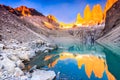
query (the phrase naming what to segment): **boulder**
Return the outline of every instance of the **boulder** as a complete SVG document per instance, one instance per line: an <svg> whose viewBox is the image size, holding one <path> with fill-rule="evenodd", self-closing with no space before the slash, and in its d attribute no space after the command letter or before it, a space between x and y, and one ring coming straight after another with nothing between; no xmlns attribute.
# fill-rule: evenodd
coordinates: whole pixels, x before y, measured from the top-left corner
<svg viewBox="0 0 120 80"><path fill-rule="evenodd" d="M23 71L19 68L17 66L15 69L14 76L17 77L24 75Z"/></svg>
<svg viewBox="0 0 120 80"><path fill-rule="evenodd" d="M0 50L3 50L3 48L5 45L0 43Z"/></svg>
<svg viewBox="0 0 120 80"><path fill-rule="evenodd" d="M107 14L106 17L105 23L105 27L103 31L103 35L107 33L113 29L113 28L117 27L117 26L120 22L120 13L119 15L120 7L120 0L119 0L114 4L113 5L109 10L108 10L106 14Z"/></svg>
<svg viewBox="0 0 120 80"><path fill-rule="evenodd" d="M40 70L35 70L32 74L32 76L31 80L53 80L56 75L54 71L48 71Z"/></svg>
<svg viewBox="0 0 120 80"><path fill-rule="evenodd" d="M15 63L8 58L6 57L8 56L4 55L2 60L0 60L0 64L3 65L4 69L8 71L9 72L13 73L15 69L15 65L16 67Z"/></svg>

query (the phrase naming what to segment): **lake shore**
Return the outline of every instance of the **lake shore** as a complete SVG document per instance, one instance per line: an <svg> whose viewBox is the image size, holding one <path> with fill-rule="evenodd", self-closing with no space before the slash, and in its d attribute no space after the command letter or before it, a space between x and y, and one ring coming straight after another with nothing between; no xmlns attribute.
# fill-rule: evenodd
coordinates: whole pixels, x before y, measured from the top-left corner
<svg viewBox="0 0 120 80"><path fill-rule="evenodd" d="M28 43L24 43L24 44L19 42L15 40L10 40L9 42L5 42L5 41L1 43L0 44L0 64L1 62L0 67L0 77L1 75L0 79L11 80L37 80L39 79L44 80L48 80L46 79L52 80L56 75L54 71L50 71L40 70L39 68L39 70L35 68L35 66L29 70L24 70L25 66L23 62L24 61L30 61L30 58L34 57L38 51L42 53L48 52L55 49L57 45L49 43L41 41L42 40L35 41Z"/></svg>

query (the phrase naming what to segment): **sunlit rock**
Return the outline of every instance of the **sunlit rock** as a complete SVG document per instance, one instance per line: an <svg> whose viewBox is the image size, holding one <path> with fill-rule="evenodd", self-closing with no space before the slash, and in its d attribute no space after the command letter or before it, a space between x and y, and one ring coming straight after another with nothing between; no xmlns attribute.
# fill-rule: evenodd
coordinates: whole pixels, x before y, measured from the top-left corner
<svg viewBox="0 0 120 80"><path fill-rule="evenodd" d="M89 22L92 18L91 9L90 11L90 6L88 5L87 4L84 10L84 19L85 23L89 23Z"/></svg>
<svg viewBox="0 0 120 80"><path fill-rule="evenodd" d="M106 13L112 6L116 1L119 1L117 0L107 0L104 10L104 20L106 17Z"/></svg>
<svg viewBox="0 0 120 80"><path fill-rule="evenodd" d="M79 12L77 15L77 16L75 24L78 25L82 25L83 21L83 19L80 14Z"/></svg>
<svg viewBox="0 0 120 80"><path fill-rule="evenodd" d="M47 18L50 20L57 22L58 21L56 17L52 15L48 15Z"/></svg>
<svg viewBox="0 0 120 80"><path fill-rule="evenodd" d="M92 24L97 24L102 23L103 19L103 12L100 4L96 4L98 5L93 6L92 13L92 20L95 22Z"/></svg>
<svg viewBox="0 0 120 80"><path fill-rule="evenodd" d="M32 16L34 15L45 16L34 9L32 8L28 8L25 6L21 6L16 8L13 10L17 10L21 15L22 16Z"/></svg>

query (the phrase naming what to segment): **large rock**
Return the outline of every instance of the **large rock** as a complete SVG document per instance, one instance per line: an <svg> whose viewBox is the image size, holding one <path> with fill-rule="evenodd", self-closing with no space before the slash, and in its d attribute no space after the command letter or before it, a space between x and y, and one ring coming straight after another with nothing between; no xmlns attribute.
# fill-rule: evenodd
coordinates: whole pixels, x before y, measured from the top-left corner
<svg viewBox="0 0 120 80"><path fill-rule="evenodd" d="M103 34L106 34L107 33L117 26L120 22L120 13L119 15L120 9L120 0L118 1L116 1L118 2L114 4L107 12L106 20L105 21L105 28L103 32Z"/></svg>
<svg viewBox="0 0 120 80"><path fill-rule="evenodd" d="M31 80L53 80L54 79L56 75L55 72L51 71L38 70L36 70L32 73L32 77Z"/></svg>
<svg viewBox="0 0 120 80"><path fill-rule="evenodd" d="M114 51L114 52L119 54L120 56L119 51L120 53L120 33L119 35L120 31L120 13L119 15L120 9L120 0L114 4L108 11L106 17L106 19L105 28L103 32L103 36L96 41L101 44L111 50Z"/></svg>
<svg viewBox="0 0 120 80"><path fill-rule="evenodd" d="M106 4L104 8L104 20L106 17L106 13L112 6L116 1L119 1L117 0L107 0Z"/></svg>

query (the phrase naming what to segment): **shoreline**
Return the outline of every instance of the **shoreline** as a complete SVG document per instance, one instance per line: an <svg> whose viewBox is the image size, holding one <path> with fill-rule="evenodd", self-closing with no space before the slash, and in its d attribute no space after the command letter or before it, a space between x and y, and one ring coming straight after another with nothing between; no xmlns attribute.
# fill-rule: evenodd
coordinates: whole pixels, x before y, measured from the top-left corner
<svg viewBox="0 0 120 80"><path fill-rule="evenodd" d="M47 43L43 41L40 40L31 42L29 43L25 43L23 46L23 43L21 43L15 40L10 40L9 42L5 42L5 41L1 43L0 44L0 64L1 62L0 67L0 77L1 75L0 79L4 79L11 80L15 79L18 80L37 80L39 79L44 80L48 80L46 79L52 80L56 75L54 71L49 71L37 69L34 66L30 69L32 69L32 72L24 70L25 66L26 65L22 62L25 61L30 61L30 58L32 58L37 55L36 52L41 51L42 53L51 51L57 48L57 46L55 44ZM45 74L47 75L44 75Z"/></svg>

